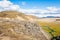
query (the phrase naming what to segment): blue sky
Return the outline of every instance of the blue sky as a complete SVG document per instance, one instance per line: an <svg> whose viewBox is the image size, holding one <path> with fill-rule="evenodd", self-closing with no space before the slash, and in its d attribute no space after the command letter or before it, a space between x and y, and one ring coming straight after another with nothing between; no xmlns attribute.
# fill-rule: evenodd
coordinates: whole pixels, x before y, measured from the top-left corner
<svg viewBox="0 0 60 40"><path fill-rule="evenodd" d="M42 9L40 8L45 9L47 7L52 6L56 7L60 7L60 0L8 0L14 3L15 4L20 5L21 9L22 8L28 9L35 8ZM22 5L22 2L26 4L24 5Z"/></svg>
<svg viewBox="0 0 60 40"><path fill-rule="evenodd" d="M0 11L4 11L11 10L22 12L26 14L33 15L40 17L53 16L60 16L60 0L0 0Z"/></svg>

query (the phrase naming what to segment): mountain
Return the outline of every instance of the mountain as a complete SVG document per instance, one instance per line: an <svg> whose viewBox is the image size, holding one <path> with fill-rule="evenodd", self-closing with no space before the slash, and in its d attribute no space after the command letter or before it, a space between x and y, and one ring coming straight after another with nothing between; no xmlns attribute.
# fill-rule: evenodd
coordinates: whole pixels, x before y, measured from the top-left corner
<svg viewBox="0 0 60 40"><path fill-rule="evenodd" d="M39 18L31 15L26 15L23 13L15 11L2 11L4 12L0 12L0 18L4 18L8 19L8 18L12 19L16 19L25 20L29 20L33 21L33 19L35 19Z"/></svg>
<svg viewBox="0 0 60 40"><path fill-rule="evenodd" d="M44 18L60 18L60 16L47 16L45 17L41 17Z"/></svg>
<svg viewBox="0 0 60 40"><path fill-rule="evenodd" d="M30 15L26 15L20 12L12 11L2 11L4 12L0 12L0 40L47 40L43 33L42 34L41 29L40 26L33 20L37 19L37 17ZM32 21L32 22L31 23L31 21ZM43 37L44 37L44 38L43 39Z"/></svg>
<svg viewBox="0 0 60 40"><path fill-rule="evenodd" d="M17 17L18 13L19 12L9 11L2 11L4 12L0 12L0 17L7 18L13 18Z"/></svg>

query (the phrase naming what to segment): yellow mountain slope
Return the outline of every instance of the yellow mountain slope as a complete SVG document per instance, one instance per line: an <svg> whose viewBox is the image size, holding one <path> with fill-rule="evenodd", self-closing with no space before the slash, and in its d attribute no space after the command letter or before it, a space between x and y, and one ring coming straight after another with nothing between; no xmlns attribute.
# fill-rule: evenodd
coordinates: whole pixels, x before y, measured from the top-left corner
<svg viewBox="0 0 60 40"><path fill-rule="evenodd" d="M10 18L22 20L26 20L33 21L35 19L37 19L37 17L30 15L26 15L23 13L15 11L2 11L4 12L0 12L0 18L8 18L6 19Z"/></svg>

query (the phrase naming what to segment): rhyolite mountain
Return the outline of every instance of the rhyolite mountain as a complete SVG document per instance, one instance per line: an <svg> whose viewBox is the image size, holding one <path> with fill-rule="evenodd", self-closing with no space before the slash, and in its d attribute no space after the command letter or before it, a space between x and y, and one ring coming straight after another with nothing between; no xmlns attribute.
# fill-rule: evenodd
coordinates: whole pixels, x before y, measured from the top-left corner
<svg viewBox="0 0 60 40"><path fill-rule="evenodd" d="M37 17L30 15L26 15L20 12L12 11L2 11L4 12L0 12L0 40L47 40L45 36L43 34L40 29L40 26L33 20L38 19Z"/></svg>
<svg viewBox="0 0 60 40"><path fill-rule="evenodd" d="M39 18L31 15L27 15L21 12L13 11L2 11L4 12L0 12L0 18L12 19L16 19L25 20L25 21L28 20L33 21L33 19L37 19Z"/></svg>

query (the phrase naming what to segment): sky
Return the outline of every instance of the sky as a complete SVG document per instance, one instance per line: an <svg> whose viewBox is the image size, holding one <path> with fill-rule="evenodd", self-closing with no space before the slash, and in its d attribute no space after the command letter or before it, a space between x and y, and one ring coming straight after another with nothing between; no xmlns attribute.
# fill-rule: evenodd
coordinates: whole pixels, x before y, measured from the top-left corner
<svg viewBox="0 0 60 40"><path fill-rule="evenodd" d="M34 15L40 17L53 16L60 16L60 0L0 0L0 11L12 10L22 12L26 14Z"/></svg>
<svg viewBox="0 0 60 40"><path fill-rule="evenodd" d="M36 8L41 9L39 8L45 9L43 8L51 6L60 7L59 4L60 4L60 0L17 0L13 1L15 0L9 0L15 4L17 4L21 6L23 8L29 9L32 8Z"/></svg>

